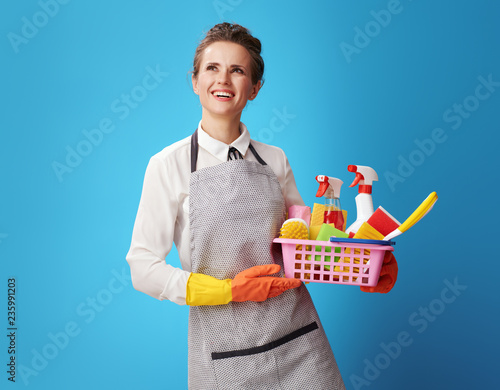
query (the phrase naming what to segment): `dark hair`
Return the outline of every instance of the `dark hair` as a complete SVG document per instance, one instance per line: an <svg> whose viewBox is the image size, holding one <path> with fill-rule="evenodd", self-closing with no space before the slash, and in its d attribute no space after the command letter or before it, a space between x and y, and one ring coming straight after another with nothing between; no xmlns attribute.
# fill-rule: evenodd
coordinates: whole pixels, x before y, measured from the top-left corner
<svg viewBox="0 0 500 390"><path fill-rule="evenodd" d="M260 40L252 36L249 30L241 25L224 22L216 25L209 30L196 49L193 64L192 74L195 78L198 76L200 63L203 52L209 45L216 42L225 41L235 43L244 47L249 53L251 57L251 75L253 86L259 81L263 81L264 65L264 61L260 54L261 52L261 44Z"/></svg>

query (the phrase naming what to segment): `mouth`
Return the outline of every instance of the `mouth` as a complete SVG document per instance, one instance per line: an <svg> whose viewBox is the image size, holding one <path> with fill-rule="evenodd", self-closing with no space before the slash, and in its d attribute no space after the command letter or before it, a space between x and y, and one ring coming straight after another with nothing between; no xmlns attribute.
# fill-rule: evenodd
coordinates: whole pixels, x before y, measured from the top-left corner
<svg viewBox="0 0 500 390"><path fill-rule="evenodd" d="M228 100L234 97L235 95L234 93L228 90L215 90L210 93L217 99L220 100Z"/></svg>

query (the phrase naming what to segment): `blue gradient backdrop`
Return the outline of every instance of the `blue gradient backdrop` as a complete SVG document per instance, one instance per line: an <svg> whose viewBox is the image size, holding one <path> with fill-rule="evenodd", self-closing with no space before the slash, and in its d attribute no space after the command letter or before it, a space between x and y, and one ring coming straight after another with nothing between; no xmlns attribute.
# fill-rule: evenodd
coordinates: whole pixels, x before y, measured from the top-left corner
<svg viewBox="0 0 500 390"><path fill-rule="evenodd" d="M157 301L132 289L126 257L148 158L171 143L190 134L200 120L200 104L191 89L188 75L195 47L203 32L221 20L235 21L248 27L262 40L267 79L259 97L244 110L243 119L255 139L284 148L293 167L300 192L309 206L316 202L316 174L336 176L345 181L340 200L354 221L356 190L348 187L354 176L346 170L349 163L375 167L380 179L374 186L374 201L403 221L432 190L441 197L430 215L397 240L396 253L400 268L398 282L390 295L364 294L354 287L309 284L348 389L487 389L497 384L498 352L498 252L495 245L498 228L498 161L500 82L500 5L494 1L272 1L227 0L213 1L43 1L3 2L0 14L1 143L0 261L3 297L2 334L7 334L7 277L17 279L16 383L7 381L8 337L2 336L0 355L2 388L59 389L186 389L188 308ZM145 88L141 86L147 74L154 74ZM179 265L175 251L168 260Z"/></svg>

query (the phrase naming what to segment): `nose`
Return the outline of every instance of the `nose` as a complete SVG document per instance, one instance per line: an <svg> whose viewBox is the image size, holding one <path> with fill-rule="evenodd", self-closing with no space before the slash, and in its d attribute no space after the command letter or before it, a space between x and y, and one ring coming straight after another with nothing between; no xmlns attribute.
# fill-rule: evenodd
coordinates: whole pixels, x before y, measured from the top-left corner
<svg viewBox="0 0 500 390"><path fill-rule="evenodd" d="M219 72L218 77L218 81L217 79L218 84L222 84L226 85L230 84L230 76L228 71L221 71L223 72Z"/></svg>

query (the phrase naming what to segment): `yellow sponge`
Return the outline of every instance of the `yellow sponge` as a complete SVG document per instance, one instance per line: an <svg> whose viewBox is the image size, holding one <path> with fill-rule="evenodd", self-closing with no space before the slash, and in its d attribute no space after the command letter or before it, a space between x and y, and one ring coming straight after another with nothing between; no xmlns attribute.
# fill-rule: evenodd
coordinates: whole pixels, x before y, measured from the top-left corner
<svg viewBox="0 0 500 390"><path fill-rule="evenodd" d="M303 239L305 240L309 239L309 231L306 223L304 220L297 218L293 218L285 221L282 226L280 230L280 238L295 239Z"/></svg>
<svg viewBox="0 0 500 390"><path fill-rule="evenodd" d="M310 240L316 240L320 230L322 226L323 225L315 225L309 227L309 234Z"/></svg>
<svg viewBox="0 0 500 390"><path fill-rule="evenodd" d="M310 226L320 226L323 224L324 220L324 212L325 206L322 204L314 203L313 208L312 214L311 215L311 219Z"/></svg>
<svg viewBox="0 0 500 390"><path fill-rule="evenodd" d="M383 240L384 236L384 235L379 232L367 222L364 222L360 227L356 233L353 238L364 239Z"/></svg>

